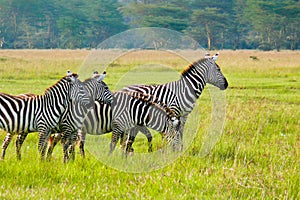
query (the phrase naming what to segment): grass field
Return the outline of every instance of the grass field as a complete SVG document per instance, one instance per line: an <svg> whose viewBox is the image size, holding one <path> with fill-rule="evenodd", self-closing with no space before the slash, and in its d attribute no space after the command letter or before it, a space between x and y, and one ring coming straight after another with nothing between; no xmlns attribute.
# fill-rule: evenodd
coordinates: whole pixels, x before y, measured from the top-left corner
<svg viewBox="0 0 300 200"><path fill-rule="evenodd" d="M31 133L23 144L22 151L22 159L19 163L16 159L14 143L12 142L8 148L5 160L0 162L0 199L300 199L300 57L300 51L265 52L245 50L235 51L220 51L218 63L229 82L229 87L226 91L226 121L223 134L221 139L209 155L204 158L199 156L199 151L210 122L211 104L209 93L207 88L198 101L201 111L201 124L196 137L184 155L165 167L151 172L137 173L122 172L107 166L88 153L84 160L78 154L74 163L62 164L62 153L60 145L55 149L53 161L47 162L40 162L37 149L37 133ZM90 52L85 50L0 50L0 91L12 94L16 94L30 92L40 94L48 87L65 75L67 69L74 71L79 71L83 61ZM115 89L115 83L120 77L121 72L131 69L144 56L132 54L124 59L120 58L117 63L113 63L107 70L108 74L105 80L111 88ZM178 71L184 69L185 64L164 54L159 57L150 58L174 67ZM5 137L5 133L0 130L0 141Z"/></svg>

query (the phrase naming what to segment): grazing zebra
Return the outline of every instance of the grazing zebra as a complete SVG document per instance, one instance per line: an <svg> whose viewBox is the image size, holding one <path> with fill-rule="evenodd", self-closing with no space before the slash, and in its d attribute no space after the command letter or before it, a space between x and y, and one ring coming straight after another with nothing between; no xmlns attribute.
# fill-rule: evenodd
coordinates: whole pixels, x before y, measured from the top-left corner
<svg viewBox="0 0 300 200"><path fill-rule="evenodd" d="M42 160L44 158L47 142L51 129L57 126L62 115L70 102L77 106L78 105L90 108L94 105L83 83L78 80L78 75L68 71L68 74L57 82L57 83L45 90L44 94L40 95L23 95L15 96L3 93L0 93L0 128L11 134L19 134L17 141L17 158L21 159L20 150L21 146L28 133L39 131L39 138L38 149ZM2 159L4 159L6 149L11 139L11 135L5 138L2 147Z"/></svg>
<svg viewBox="0 0 300 200"><path fill-rule="evenodd" d="M55 134L56 140L61 140L63 146L64 158L64 162L69 161L70 158L75 159L74 148L74 144L76 140L77 136L78 130L80 130L83 124L84 120L87 115L89 111L86 107L77 107L70 105L66 110L62 117L58 128L54 131L61 134ZM112 99L112 94L107 85L103 82L106 72L100 75L98 72L94 72L93 77L85 80L84 83L88 92L92 98L94 104L95 100L109 104L111 103ZM50 138L50 144L48 149L47 158L50 159L54 146L53 144L54 138Z"/></svg>
<svg viewBox="0 0 300 200"><path fill-rule="evenodd" d="M179 128L180 122L175 116L173 111L163 104L158 104L153 101L156 97L149 95L143 95L142 93L134 92L118 92L114 94L114 98L112 102L112 128L113 126L112 138L110 146L110 154L114 151L119 138L124 136L125 131L134 127L138 125L141 126L146 126L162 133L164 137L167 141L171 141L175 138L177 138L177 133ZM128 150L128 145L126 148L126 153Z"/></svg>
<svg viewBox="0 0 300 200"><path fill-rule="evenodd" d="M189 113L191 112L194 107L196 101L201 94L206 84L207 83L211 84L223 90L224 90L228 87L228 83L226 79L222 73L219 66L215 62L218 57L218 53L212 57L206 55L206 57L198 61L191 64L181 73L181 77L179 80L159 85L134 85L123 88L123 92L134 92L134 91L152 95L160 101L168 105L181 120L180 134L176 135L180 138L176 139L180 141L178 146L174 146L174 150L182 150L183 146L182 143L183 129ZM129 131L131 140L134 140L135 134ZM172 91L170 92L164 92L166 91ZM176 95L175 99L173 95Z"/></svg>

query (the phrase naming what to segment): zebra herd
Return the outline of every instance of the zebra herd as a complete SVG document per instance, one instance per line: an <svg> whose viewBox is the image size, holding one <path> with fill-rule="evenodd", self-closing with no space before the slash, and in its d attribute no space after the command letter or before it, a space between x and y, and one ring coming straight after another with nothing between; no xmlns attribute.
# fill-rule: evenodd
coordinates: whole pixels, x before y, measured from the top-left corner
<svg viewBox="0 0 300 200"><path fill-rule="evenodd" d="M21 159L20 149L29 132L38 132L38 149L41 159L51 159L53 149L58 142L62 142L63 150L63 159L65 163L74 158L76 140L79 144L80 152L84 156L84 145L86 134L99 135L112 132L112 137L109 152L113 153L119 138L126 154L134 151L132 145L138 132L145 134L148 140L148 151L152 152L152 136L147 128L153 129L161 133L163 140L170 144L174 151L181 151L183 147L183 130L188 116L207 83L214 85L222 90L226 89L228 85L227 81L216 62L217 54L212 57L208 56L193 63L184 69L179 80L159 85L134 85L128 86L117 92L111 92L103 80L107 73L99 74L95 72L92 77L82 82L78 79L78 75L68 71L66 76L50 87L46 89L43 95L23 94L15 96L0 92L0 128L7 132L2 147L1 159L5 158L5 152L13 136L17 134L16 145L17 159Z"/></svg>

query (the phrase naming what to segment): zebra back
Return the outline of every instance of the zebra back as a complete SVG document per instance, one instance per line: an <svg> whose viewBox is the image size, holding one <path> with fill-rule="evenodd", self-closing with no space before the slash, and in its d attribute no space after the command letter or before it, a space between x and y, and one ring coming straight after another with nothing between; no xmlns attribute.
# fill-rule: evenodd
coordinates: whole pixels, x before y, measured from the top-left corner
<svg viewBox="0 0 300 200"><path fill-rule="evenodd" d="M179 103L177 97L174 92L164 85L144 85L140 84L142 85L132 85L125 87L120 91L125 92L134 92L142 94L143 94L145 98L148 94L151 97L153 102L163 106L166 107L170 108L175 114L175 115L180 116L181 110L179 106L178 105Z"/></svg>

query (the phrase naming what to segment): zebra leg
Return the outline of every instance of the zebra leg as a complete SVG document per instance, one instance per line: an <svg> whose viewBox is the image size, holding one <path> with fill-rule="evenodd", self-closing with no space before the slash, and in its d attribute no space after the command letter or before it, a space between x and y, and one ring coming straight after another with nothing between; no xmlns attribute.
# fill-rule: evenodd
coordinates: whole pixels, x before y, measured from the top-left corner
<svg viewBox="0 0 300 200"><path fill-rule="evenodd" d="M21 151L20 153L21 147L26 138L28 134L29 133L22 133L24 134L19 134L16 141L16 149L17 159L20 160L21 160Z"/></svg>
<svg viewBox="0 0 300 200"><path fill-rule="evenodd" d="M44 159L45 161L45 155L47 147L47 142L49 137L48 132L42 131L39 132L39 137L38 150L40 154L42 162Z"/></svg>
<svg viewBox="0 0 300 200"><path fill-rule="evenodd" d="M138 132L138 129L137 131L134 127L133 129L129 130L129 133L124 137L126 137L125 146L125 152L126 158L128 155L132 155L134 153L134 149L133 149L132 145Z"/></svg>
<svg viewBox="0 0 300 200"><path fill-rule="evenodd" d="M70 137L69 152L68 151L69 155L69 160L70 160L74 161L75 159L75 143L78 137L78 132L76 129L76 131L72 133Z"/></svg>
<svg viewBox="0 0 300 200"><path fill-rule="evenodd" d="M14 134L8 133L7 133L2 145L2 149L1 160L4 160L5 155L6 151L7 148L12 139L13 135Z"/></svg>
<svg viewBox="0 0 300 200"><path fill-rule="evenodd" d="M74 142L72 145L72 141L70 144L69 142L68 153L68 157L67 162L72 161L76 160L75 159L75 149Z"/></svg>
<svg viewBox="0 0 300 200"><path fill-rule="evenodd" d="M70 145L69 146L69 141L67 140L66 139L63 143L62 141L63 145L63 162L66 163L67 163L68 159L69 161L68 156L68 149Z"/></svg>
<svg viewBox="0 0 300 200"><path fill-rule="evenodd" d="M77 132L73 133L67 132L66 131L64 135L63 133L63 137L62 140L61 140L63 144L64 162L65 163L69 162L71 160L75 160L75 145L74 143L77 137Z"/></svg>
<svg viewBox="0 0 300 200"><path fill-rule="evenodd" d="M133 147L132 146L133 143L138 132L139 131L137 126L135 127L134 127L128 130L128 133L124 133L124 135L125 136L121 137L122 141L121 143L123 147L124 150L125 148L126 157L128 154L129 153L133 153L134 151Z"/></svg>
<svg viewBox="0 0 300 200"><path fill-rule="evenodd" d="M49 161L51 160L53 151L58 142L61 140L61 135L60 133L56 133L52 135L49 138L48 142L49 144L47 154L47 160Z"/></svg>
<svg viewBox="0 0 300 200"><path fill-rule="evenodd" d="M112 154L114 150L119 139L120 135L124 134L124 132L120 130L117 124L114 124L114 129L112 133L112 139L110 145L110 150L109 154Z"/></svg>
<svg viewBox="0 0 300 200"><path fill-rule="evenodd" d="M63 146L63 162L66 163L69 161L69 149L71 142L70 143L70 138L69 134L65 133L62 136L61 142Z"/></svg>
<svg viewBox="0 0 300 200"><path fill-rule="evenodd" d="M143 133L147 138L148 142L148 152L152 152L153 151L152 146L152 140L153 138L151 133L146 126L140 126L140 127L139 131Z"/></svg>
<svg viewBox="0 0 300 200"><path fill-rule="evenodd" d="M66 163L68 159L68 154L67 153L69 145L66 141L63 145L63 162Z"/></svg>
<svg viewBox="0 0 300 200"><path fill-rule="evenodd" d="M78 137L79 143L80 153L83 158L85 158L84 145L85 141L86 133L85 133L81 130L78 131L78 135L79 139Z"/></svg>

